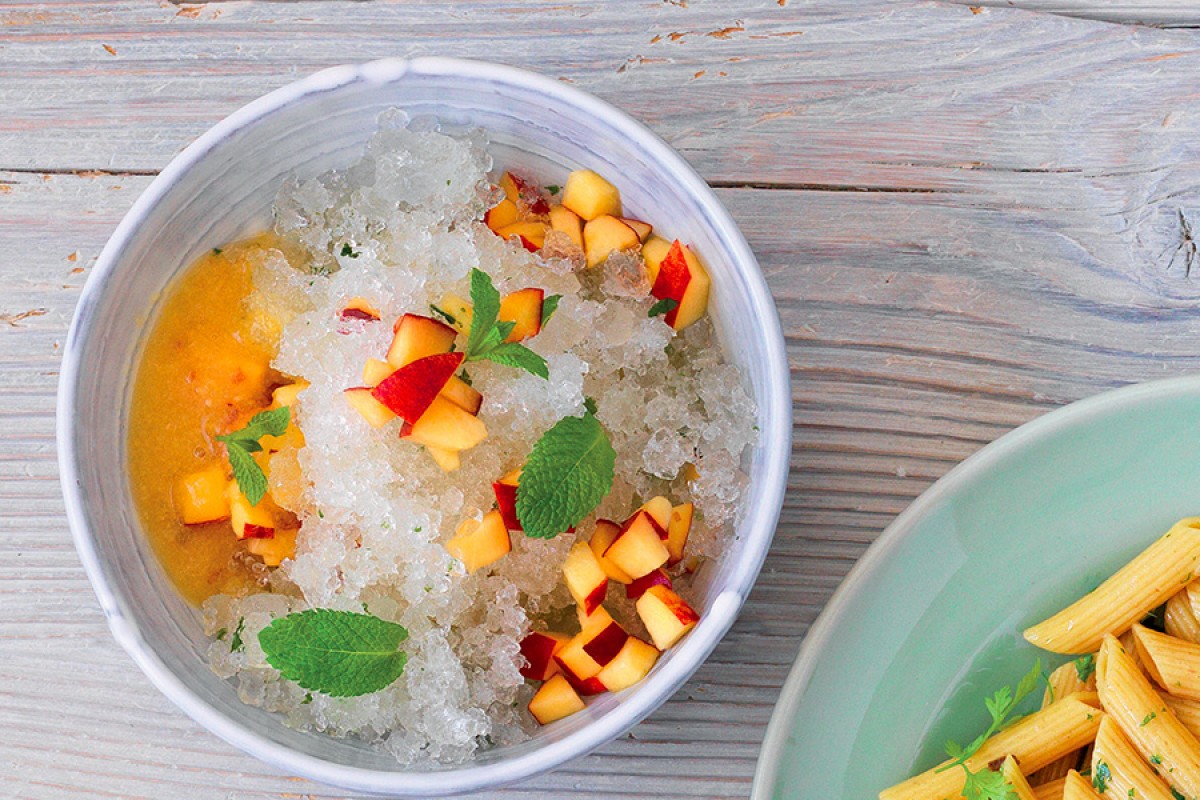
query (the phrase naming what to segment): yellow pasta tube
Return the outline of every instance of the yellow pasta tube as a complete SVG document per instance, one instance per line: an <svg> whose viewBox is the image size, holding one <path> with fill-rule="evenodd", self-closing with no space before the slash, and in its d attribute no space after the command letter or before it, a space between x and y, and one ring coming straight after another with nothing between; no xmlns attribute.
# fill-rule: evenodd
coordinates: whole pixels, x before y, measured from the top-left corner
<svg viewBox="0 0 1200 800"><path fill-rule="evenodd" d="M1134 746L1125 736L1112 717L1106 717L1101 723L1097 734L1091 767L1094 785L1114 797L1141 800L1173 800L1170 790L1160 779Z"/></svg>
<svg viewBox="0 0 1200 800"><path fill-rule="evenodd" d="M1071 770L1064 780L1061 796L1062 800L1101 800L1100 796L1094 790L1090 782L1077 771Z"/></svg>
<svg viewBox="0 0 1200 800"><path fill-rule="evenodd" d="M1162 699L1183 725L1195 736L1200 740L1200 701L1163 694Z"/></svg>
<svg viewBox="0 0 1200 800"><path fill-rule="evenodd" d="M1110 635L1105 637L1098 654L1096 668L1097 686L1103 707L1144 759L1148 760L1161 778L1188 797L1200 797L1200 741L1179 721L1134 662L1130 655L1122 649L1116 638Z"/></svg>
<svg viewBox="0 0 1200 800"><path fill-rule="evenodd" d="M1014 757L1010 755L1005 758L1000 769L1001 773L1016 795L1018 800L1037 800L1032 787Z"/></svg>
<svg viewBox="0 0 1200 800"><path fill-rule="evenodd" d="M1073 662L1067 662L1051 672L1047 680L1047 687L1043 695L1042 705L1043 709L1057 700L1077 692L1090 690L1089 683L1093 682L1091 676L1087 683L1079 679L1078 670ZM1070 770L1078 766L1080 762L1080 753L1070 753L1054 762L1030 776L1030 782L1035 786L1063 779Z"/></svg>
<svg viewBox="0 0 1200 800"><path fill-rule="evenodd" d="M1134 628L1134 640L1141 663L1152 678L1170 694L1200 701L1200 644L1196 644L1137 625Z"/></svg>
<svg viewBox="0 0 1200 800"><path fill-rule="evenodd" d="M1164 619L1164 626L1167 633L1190 642L1200 642L1200 622L1195 615L1195 608L1191 601L1196 583L1191 583L1187 589L1177 592L1168 599L1165 610Z"/></svg>
<svg viewBox="0 0 1200 800"><path fill-rule="evenodd" d="M1064 796L1064 787L1066 783L1066 778L1063 778L1034 786L1034 793L1036 800L1063 800Z"/></svg>
<svg viewBox="0 0 1200 800"><path fill-rule="evenodd" d="M1031 774L1067 754L1079 749L1093 740L1103 714L1095 705L1097 697L1094 693L1076 693L1028 716L990 738L965 765L974 773L1009 755L1014 756ZM947 762L880 792L879 800L955 800L960 797L965 775L960 767L938 771L951 762Z"/></svg>
<svg viewBox="0 0 1200 800"><path fill-rule="evenodd" d="M1096 650L1106 634L1119 635L1157 606L1162 604L1200 572L1200 518L1187 518L1178 522L1165 534L1093 591L1045 621L1026 629L1024 636L1030 643L1057 653L1082 654Z"/></svg>

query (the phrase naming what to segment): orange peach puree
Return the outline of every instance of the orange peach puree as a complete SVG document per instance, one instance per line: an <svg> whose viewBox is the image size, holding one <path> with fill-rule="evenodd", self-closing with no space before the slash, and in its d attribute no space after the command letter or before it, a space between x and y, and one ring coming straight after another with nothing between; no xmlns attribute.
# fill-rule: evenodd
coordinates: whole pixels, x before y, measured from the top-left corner
<svg viewBox="0 0 1200 800"><path fill-rule="evenodd" d="M128 445L132 491L142 526L156 554L180 593L194 605L217 593L243 593L256 585L256 574L266 574L259 561L246 555L246 546L236 538L228 521L189 526L180 523L172 498L173 483L181 476L218 463L230 474L223 447L212 437L239 428L247 416L269 404L271 388L283 381L268 367L275 346L251 335L252 319L243 304L253 287L249 253L273 243L266 235L201 256L170 288L150 332L134 381Z"/></svg>

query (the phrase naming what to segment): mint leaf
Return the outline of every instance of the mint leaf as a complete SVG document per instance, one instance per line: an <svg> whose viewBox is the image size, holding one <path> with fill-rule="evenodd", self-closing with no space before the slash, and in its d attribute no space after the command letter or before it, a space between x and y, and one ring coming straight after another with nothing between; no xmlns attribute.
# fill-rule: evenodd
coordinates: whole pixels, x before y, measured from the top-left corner
<svg viewBox="0 0 1200 800"><path fill-rule="evenodd" d="M403 626L367 614L327 609L311 609L276 619L259 633L259 642L270 665L279 671L284 678L298 683L302 688L335 697L359 696L379 691L394 682L403 672L408 657L397 648L409 635Z"/></svg>
<svg viewBox="0 0 1200 800"><path fill-rule="evenodd" d="M250 453L237 444L227 444L228 459L235 479L241 492L253 506L259 503L268 490L268 481L262 469ZM257 442L252 443L257 447Z"/></svg>
<svg viewBox="0 0 1200 800"><path fill-rule="evenodd" d="M254 415L244 428L232 433L216 437L219 441L245 443L252 442L256 444L258 439L265 435L280 436L285 433L290 421L290 407L282 406L276 409L266 410Z"/></svg>
<svg viewBox="0 0 1200 800"><path fill-rule="evenodd" d="M479 354L489 336L494 330L500 305L500 296L489 275L477 268L473 268L470 275L470 292L473 309L472 321L467 348L468 358L474 358ZM503 341L503 335L499 340Z"/></svg>
<svg viewBox="0 0 1200 800"><path fill-rule="evenodd" d="M501 344L485 353L482 358L507 366L523 369L544 379L548 379L548 365L544 358L524 345L515 342Z"/></svg>
<svg viewBox="0 0 1200 800"><path fill-rule="evenodd" d="M245 617L240 617L237 624L230 641L230 652L239 652L244 650L244 643L242 635L244 631L245 623Z"/></svg>
<svg viewBox="0 0 1200 800"><path fill-rule="evenodd" d="M606 433L594 415L588 413L581 417L564 417L542 435L525 462L517 491L516 512L527 536L538 538L551 538L577 524L595 508L611 489L614 475L615 452Z"/></svg>
<svg viewBox="0 0 1200 800"><path fill-rule="evenodd" d="M544 327L556 311L562 296L560 295L550 295L543 298L542 308L541 325Z"/></svg>
<svg viewBox="0 0 1200 800"><path fill-rule="evenodd" d="M647 316L651 318L667 314L674 310L679 305L678 301L672 298L664 298L652 305L648 311Z"/></svg>

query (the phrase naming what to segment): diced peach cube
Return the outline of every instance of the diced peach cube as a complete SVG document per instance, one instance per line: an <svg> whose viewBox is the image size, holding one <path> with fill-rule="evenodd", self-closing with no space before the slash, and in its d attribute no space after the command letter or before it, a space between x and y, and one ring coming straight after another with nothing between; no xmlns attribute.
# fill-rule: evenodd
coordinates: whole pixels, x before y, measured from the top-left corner
<svg viewBox="0 0 1200 800"><path fill-rule="evenodd" d="M228 519L230 515L230 508L227 490L229 483L223 468L217 464L199 471L185 475L175 481L172 496L181 522L188 525L200 524Z"/></svg>
<svg viewBox="0 0 1200 800"><path fill-rule="evenodd" d="M393 412L372 396L372 387L353 387L344 390L343 395L349 404L373 427L377 428L381 427L396 416Z"/></svg>
<svg viewBox="0 0 1200 800"><path fill-rule="evenodd" d="M307 381L302 379L293 383L280 386L275 389L272 394L272 408L285 407L294 407L298 400L299 393L308 388L311 384Z"/></svg>
<svg viewBox="0 0 1200 800"><path fill-rule="evenodd" d="M634 685L646 676L657 661L659 651L652 645L634 636L628 636L616 656L606 664L596 677L608 691L617 692Z"/></svg>
<svg viewBox="0 0 1200 800"><path fill-rule="evenodd" d="M644 243L642 247L642 255L645 265L648 282L653 287L662 263L671 248L672 243L656 235L651 235Z"/></svg>
<svg viewBox="0 0 1200 800"><path fill-rule="evenodd" d="M266 495L261 499L257 505L251 505L249 501L240 490L236 482L231 481L227 488L227 496L229 504L231 524L234 532L238 539L247 539L247 526L255 526L259 528L276 530L277 524L271 509L275 506Z"/></svg>
<svg viewBox="0 0 1200 800"><path fill-rule="evenodd" d="M665 534L660 536L660 528L649 513L643 510L638 512L627 521L621 532L604 553L615 565L634 579L642 577L665 564L670 557L664 542Z"/></svg>
<svg viewBox="0 0 1200 800"><path fill-rule="evenodd" d="M707 307L711 282L707 271L690 249L676 240L661 262L652 286L651 294L660 299L674 299L678 305L664 316L663 320L677 330L687 327L704 315Z"/></svg>
<svg viewBox="0 0 1200 800"><path fill-rule="evenodd" d="M441 395L472 415L478 415L482 402L482 394L457 376L452 376L441 390Z"/></svg>
<svg viewBox="0 0 1200 800"><path fill-rule="evenodd" d="M520 643L520 653L527 660L527 665L520 669L521 675L529 679L543 681L558 673L559 665L554 659L554 654L571 638L562 634L550 632L531 632Z"/></svg>
<svg viewBox="0 0 1200 800"><path fill-rule="evenodd" d="M340 313L341 319L355 319L367 321L376 321L380 319L380 313L378 309L365 298L357 296L347 302Z"/></svg>
<svg viewBox="0 0 1200 800"><path fill-rule="evenodd" d="M554 675L542 685L528 704L528 709L533 717L543 726L583 710L586 706L578 694L562 675Z"/></svg>
<svg viewBox="0 0 1200 800"><path fill-rule="evenodd" d="M514 201L506 198L485 213L484 222L493 232L497 232L502 228L517 222L519 218L518 207Z"/></svg>
<svg viewBox="0 0 1200 800"><path fill-rule="evenodd" d="M602 215L621 216L621 203L620 194L617 188L593 170L576 170L569 174L562 194L562 204L585 220L592 220Z"/></svg>
<svg viewBox="0 0 1200 800"><path fill-rule="evenodd" d="M472 573L495 562L511 551L511 541L498 512L493 511L484 515L482 520L467 519L460 524L455 535L446 545L447 551L453 556L463 562L468 572Z"/></svg>
<svg viewBox="0 0 1200 800"><path fill-rule="evenodd" d="M620 220L636 232L640 241L644 243L652 233L653 229L652 225L643 221L629 218L622 217Z"/></svg>
<svg viewBox="0 0 1200 800"><path fill-rule="evenodd" d="M606 598L608 578L586 541L578 541L571 548L563 565L563 571L565 582L570 593L577 603L587 614L591 614Z"/></svg>
<svg viewBox="0 0 1200 800"><path fill-rule="evenodd" d="M387 354L387 361L394 367L399 368L424 357L450 352L458 333L454 328L438 320L425 316L413 314L404 314L396 325L394 337Z"/></svg>
<svg viewBox="0 0 1200 800"><path fill-rule="evenodd" d="M671 518L672 506L671 502L664 496L657 496L652 498L641 506L641 510L645 510L650 514L661 529L666 532Z"/></svg>
<svg viewBox="0 0 1200 800"><path fill-rule="evenodd" d="M401 435L419 444L450 450L462 451L471 449L486 439L488 434L485 424L479 419L439 394L432 402L418 420L410 426L406 426Z"/></svg>
<svg viewBox="0 0 1200 800"><path fill-rule="evenodd" d="M576 213L561 205L556 205L549 210L550 224L552 229L566 234L576 246L583 249L583 221Z"/></svg>
<svg viewBox="0 0 1200 800"><path fill-rule="evenodd" d="M447 293L440 300L437 307L443 312L450 317L449 324L462 334L469 335L473 314L473 308L471 303L455 294Z"/></svg>
<svg viewBox="0 0 1200 800"><path fill-rule="evenodd" d="M677 594L673 590L657 584L647 589L638 600L636 606L639 615L651 636L656 647L660 650L665 650L672 646L699 621L699 615Z"/></svg>
<svg viewBox="0 0 1200 800"><path fill-rule="evenodd" d="M510 531L522 532L523 528L517 516L516 509L516 495L521 469L519 468L493 483L493 488L497 503L497 507Z"/></svg>
<svg viewBox="0 0 1200 800"><path fill-rule="evenodd" d="M682 560L684 551L690 533L694 510L692 502L675 506L672 510L669 523L667 527L667 547L670 557L668 564L673 565Z"/></svg>
<svg viewBox="0 0 1200 800"><path fill-rule="evenodd" d="M246 539L247 548L249 552L260 557L266 566L279 566L284 559L295 558L297 529L278 529L273 538L250 538Z"/></svg>
<svg viewBox="0 0 1200 800"><path fill-rule="evenodd" d="M595 267L602 263L614 252L636 248L641 244L635 231L619 219L608 215L601 215L587 222L583 231L584 246L587 267Z"/></svg>
<svg viewBox="0 0 1200 800"><path fill-rule="evenodd" d="M364 386L371 388L375 387L394 372L396 371L396 367L381 359L371 358L365 362L363 372L363 380Z"/></svg>
<svg viewBox="0 0 1200 800"><path fill-rule="evenodd" d="M629 584L633 582L634 578L617 566L608 558L603 555L608 547L617 537L621 531L621 526L609 520L601 519L596 522L595 530L589 540L589 545L595 555L601 567L611 580L624 584Z"/></svg>
<svg viewBox="0 0 1200 800"><path fill-rule="evenodd" d="M451 450L435 447L426 446L426 449L437 465L445 472L453 472L460 468L461 462L459 451L455 450Z"/></svg>
<svg viewBox="0 0 1200 800"><path fill-rule="evenodd" d="M499 229L496 233L504 238L518 237L526 248L533 251L541 248L544 244L547 228L545 223L533 221L535 222L517 222Z"/></svg>
<svg viewBox="0 0 1200 800"><path fill-rule="evenodd" d="M505 341L516 342L532 337L540 331L542 322L542 308L544 297L544 290L537 288L526 288L507 295L501 302L497 320L514 322L515 324Z"/></svg>

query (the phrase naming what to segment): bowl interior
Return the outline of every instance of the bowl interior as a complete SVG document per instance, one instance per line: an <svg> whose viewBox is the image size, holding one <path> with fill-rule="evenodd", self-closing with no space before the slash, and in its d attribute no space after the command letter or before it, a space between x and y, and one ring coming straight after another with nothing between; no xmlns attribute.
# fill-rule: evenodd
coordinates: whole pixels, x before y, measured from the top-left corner
<svg viewBox="0 0 1200 800"><path fill-rule="evenodd" d="M1193 446L1200 434L1200 378L1189 377L1121 389L1052 413L1025 426L975 455L928 491L893 524L844 585L812 632L778 705L759 766L755 798L865 798L945 759L943 744L949 738L965 744L988 726L983 699L1001 686L1012 685L1040 658L1048 670L1069 659L1025 644L1019 632L1085 594L1184 516L1194 515L1200 507L1200 465Z"/></svg>
<svg viewBox="0 0 1200 800"><path fill-rule="evenodd" d="M148 192L155 202L140 201L108 248L77 314L67 355L75 363L74 385L66 391L63 409L74 416L67 431L77 486L67 490L79 497L73 522L84 558L118 637L174 700L211 727L221 716L280 749L341 765L393 774L403 771L392 758L354 740L339 740L287 729L272 714L241 704L231 686L208 671L197 612L176 596L139 530L126 479L124 422L134 361L146 327L172 278L203 251L267 227L275 192L288 175L311 176L357 159L383 111L398 106L414 116L432 115L447 126L475 125L489 130L496 165L514 165L550 182L560 182L564 170L584 165L616 178L630 212L664 222L665 233L692 242L705 257L714 283L713 311L730 357L741 366L758 403L762 441L747 460L752 485L735 542L710 576L704 605L709 614L686 642L666 656L649 679L622 694L602 698L587 711L544 729L525 744L486 752L473 766L486 768L567 740L642 695L642 716L669 695L699 663L731 622L762 561L781 502L790 427L782 343L775 314L749 250L711 193L660 141L620 115L606 121L604 104L541 79L513 78L515 71L437 60L426 62L390 62L314 76L302 92L270 96L244 110L184 153ZM551 761L577 753L561 750ZM228 727L216 732L235 740ZM548 98L547 89L568 94Z"/></svg>

